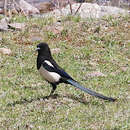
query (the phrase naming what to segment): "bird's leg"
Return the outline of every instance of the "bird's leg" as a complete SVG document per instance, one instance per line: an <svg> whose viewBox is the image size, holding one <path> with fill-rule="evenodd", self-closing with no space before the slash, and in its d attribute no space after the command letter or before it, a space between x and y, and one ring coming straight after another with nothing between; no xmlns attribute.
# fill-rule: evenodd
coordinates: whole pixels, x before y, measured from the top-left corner
<svg viewBox="0 0 130 130"><path fill-rule="evenodd" d="M52 88L51 92L49 96L52 96L53 94L56 89L56 85L52 84Z"/></svg>

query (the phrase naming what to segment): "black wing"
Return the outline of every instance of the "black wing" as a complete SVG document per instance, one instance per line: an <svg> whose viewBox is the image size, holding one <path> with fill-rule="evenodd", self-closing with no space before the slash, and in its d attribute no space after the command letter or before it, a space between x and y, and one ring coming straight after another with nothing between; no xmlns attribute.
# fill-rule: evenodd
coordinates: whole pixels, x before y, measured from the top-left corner
<svg viewBox="0 0 130 130"><path fill-rule="evenodd" d="M53 66L51 66L45 62L43 62L42 65L47 71L51 72L55 72L59 74L62 78L68 79L72 79L72 77L68 74L61 68Z"/></svg>

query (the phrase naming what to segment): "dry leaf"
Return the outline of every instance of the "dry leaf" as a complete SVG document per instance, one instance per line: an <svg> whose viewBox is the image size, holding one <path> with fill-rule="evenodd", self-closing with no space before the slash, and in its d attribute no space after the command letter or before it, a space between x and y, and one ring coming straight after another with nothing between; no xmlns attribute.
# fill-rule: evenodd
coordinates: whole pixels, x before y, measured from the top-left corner
<svg viewBox="0 0 130 130"><path fill-rule="evenodd" d="M10 55L12 53L10 49L4 48L0 48L0 53L4 54L5 55Z"/></svg>

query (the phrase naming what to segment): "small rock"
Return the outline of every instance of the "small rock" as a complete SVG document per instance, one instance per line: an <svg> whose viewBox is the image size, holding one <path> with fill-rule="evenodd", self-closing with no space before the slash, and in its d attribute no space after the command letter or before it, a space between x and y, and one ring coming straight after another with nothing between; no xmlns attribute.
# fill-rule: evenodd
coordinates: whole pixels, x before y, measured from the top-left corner
<svg viewBox="0 0 130 130"><path fill-rule="evenodd" d="M45 29L48 31L53 32L53 34L56 34L54 35L59 34L63 31L63 28L64 30L63 26L56 24L55 25L49 26Z"/></svg>
<svg viewBox="0 0 130 130"><path fill-rule="evenodd" d="M3 17L5 18L2 18L0 22L4 24L6 23L7 24L8 23L10 19L7 17Z"/></svg>
<svg viewBox="0 0 130 130"><path fill-rule="evenodd" d="M130 40L127 40L126 43L130 43Z"/></svg>
<svg viewBox="0 0 130 130"><path fill-rule="evenodd" d="M54 109L52 104L48 103L46 107L44 109L47 113L47 111L50 112L54 110Z"/></svg>
<svg viewBox="0 0 130 130"><path fill-rule="evenodd" d="M33 36L29 39L31 39L31 42L40 41L42 40L42 38L38 36Z"/></svg>
<svg viewBox="0 0 130 130"><path fill-rule="evenodd" d="M49 2L39 2L41 3L37 3L35 6L38 10L39 8L40 13L45 13L49 11L52 11L52 4Z"/></svg>
<svg viewBox="0 0 130 130"><path fill-rule="evenodd" d="M3 18L2 20L1 18L0 25L0 31L7 31L8 29L8 25L9 19L7 18Z"/></svg>
<svg viewBox="0 0 130 130"><path fill-rule="evenodd" d="M115 71L110 73L112 76L117 76L120 72L119 68L118 70Z"/></svg>
<svg viewBox="0 0 130 130"><path fill-rule="evenodd" d="M95 61L90 60L89 63L91 66L95 67L99 64Z"/></svg>
<svg viewBox="0 0 130 130"><path fill-rule="evenodd" d="M20 0L18 4L19 4L19 8L27 15L32 14L39 14L40 13L39 10L30 4L23 0Z"/></svg>
<svg viewBox="0 0 130 130"><path fill-rule="evenodd" d="M98 71L93 71L95 72L92 72L86 75L88 77L106 77L106 75Z"/></svg>
<svg viewBox="0 0 130 130"><path fill-rule="evenodd" d="M8 26L5 24L1 24L0 22L0 31L7 31L8 30Z"/></svg>
<svg viewBox="0 0 130 130"><path fill-rule="evenodd" d="M60 53L61 49L59 48L53 48L55 49L51 49L52 53L56 54Z"/></svg>
<svg viewBox="0 0 130 130"><path fill-rule="evenodd" d="M4 12L2 8L0 8L0 14L3 14Z"/></svg>
<svg viewBox="0 0 130 130"><path fill-rule="evenodd" d="M129 67L122 66L121 69L122 71L126 72L128 68Z"/></svg>
<svg viewBox="0 0 130 130"><path fill-rule="evenodd" d="M0 48L0 53L4 54L5 55L10 55L12 53L10 49L4 48Z"/></svg>
<svg viewBox="0 0 130 130"><path fill-rule="evenodd" d="M15 30L20 30L24 29L26 25L23 23L10 23L12 24L8 24L8 27Z"/></svg>

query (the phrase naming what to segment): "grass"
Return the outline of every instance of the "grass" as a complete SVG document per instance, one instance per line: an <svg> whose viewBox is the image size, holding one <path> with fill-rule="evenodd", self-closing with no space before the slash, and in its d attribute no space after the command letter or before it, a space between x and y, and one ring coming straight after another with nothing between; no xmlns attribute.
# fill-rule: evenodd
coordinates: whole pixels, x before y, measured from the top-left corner
<svg viewBox="0 0 130 130"><path fill-rule="evenodd" d="M0 47L10 48L12 51L12 55L10 56L0 54L0 130L10 129L40 129L38 130L46 129L51 130L62 129L87 130L85 129L96 130L126 130L130 129L130 91L129 87L130 83L130 65L129 67L130 51L130 29L129 28L130 16L111 17L105 17L99 20L88 19L84 20L77 17L67 17L61 19L61 26L64 28L56 34L52 31L47 30L46 28L50 28L55 25L56 19L52 18L28 18L21 16L15 16L10 20L13 22L26 22L26 28L21 31L16 31L0 32L2 39L0 42ZM45 96L49 95L51 88L48 83L42 80L36 68L36 59L37 55L34 51L38 42L43 41L47 42L51 48L60 48L60 53L53 53L54 58L58 63L61 66L73 77L83 85L97 92L99 92L107 96L115 97L119 100L115 102L108 102L93 97L78 90L71 86L63 84L59 85L56 91L56 95L50 99ZM94 77L88 76L89 73L101 71L105 76ZM35 36L39 36L42 40L32 42L31 38Z"/></svg>

